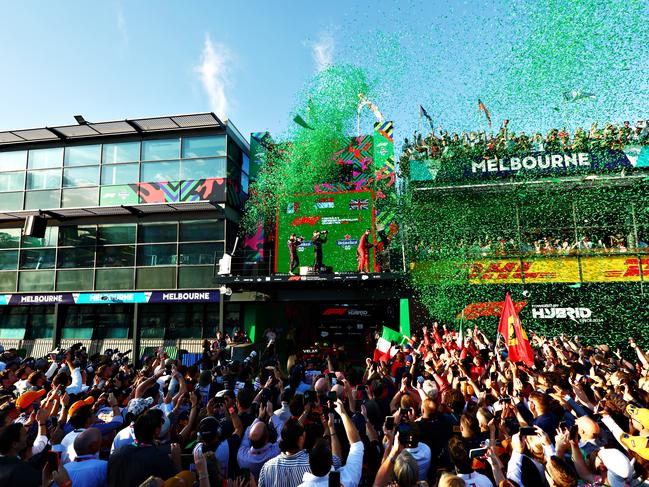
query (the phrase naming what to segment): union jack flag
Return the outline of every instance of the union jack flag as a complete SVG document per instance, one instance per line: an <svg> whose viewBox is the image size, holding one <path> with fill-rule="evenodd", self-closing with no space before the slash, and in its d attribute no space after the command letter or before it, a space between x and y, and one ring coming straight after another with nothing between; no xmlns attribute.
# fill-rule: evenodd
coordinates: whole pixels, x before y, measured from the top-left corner
<svg viewBox="0 0 649 487"><path fill-rule="evenodd" d="M361 200L352 199L349 203L349 209L352 210L367 210L369 206L369 199L359 199Z"/></svg>

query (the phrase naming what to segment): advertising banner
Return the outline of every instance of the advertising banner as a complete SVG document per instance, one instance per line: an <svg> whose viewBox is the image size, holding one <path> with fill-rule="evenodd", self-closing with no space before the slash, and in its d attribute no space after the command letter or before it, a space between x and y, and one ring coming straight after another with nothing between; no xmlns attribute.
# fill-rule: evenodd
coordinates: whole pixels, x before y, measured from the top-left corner
<svg viewBox="0 0 649 487"><path fill-rule="evenodd" d="M39 305L62 304L124 304L147 303L172 303L189 302L193 303L208 302L218 302L220 298L220 291L208 290L200 290L196 291L141 291L109 292L65 293L19 294L0 294L0 305Z"/></svg>
<svg viewBox="0 0 649 487"><path fill-rule="evenodd" d="M311 239L315 230L328 231L327 240L323 245L323 265L332 267L334 272L356 271L357 267L357 255L356 250L361 236L368 227L372 232L372 239L376 241L374 222L374 199L371 191L351 191L332 193L317 193L305 195L295 195L289 201L285 201L278 209L276 248L276 272L289 273L289 255L288 240L291 233L304 237L304 242L297 248L300 266L313 266L314 256ZM374 251L370 255L370 269L374 269Z"/></svg>

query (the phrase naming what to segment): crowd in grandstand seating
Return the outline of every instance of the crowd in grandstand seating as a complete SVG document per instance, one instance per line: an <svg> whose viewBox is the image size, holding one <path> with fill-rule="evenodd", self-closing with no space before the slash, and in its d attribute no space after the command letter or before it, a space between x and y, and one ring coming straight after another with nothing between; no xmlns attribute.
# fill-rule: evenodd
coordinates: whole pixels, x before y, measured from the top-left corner
<svg viewBox="0 0 649 487"><path fill-rule="evenodd" d="M17 350L0 350L0 487L9 486L186 486L380 486L548 486L607 485L612 487L643 485L649 470L649 356L630 338L632 358L604 345L585 345L577 337L532 335L534 367L508 361L507 346L475 328L459 336L436 323L428 329L424 326L402 347L382 348L366 359L350 353L289 352L286 368L281 365L272 337L242 361L232 360L223 339L205 343L202 358L194 365L184 365L161 349L133 364L125 354L108 351L90 356L80 344L39 358L21 358Z"/></svg>
<svg viewBox="0 0 649 487"><path fill-rule="evenodd" d="M557 236L550 235L532 240L518 242L516 237L493 237L487 236L471 241L459 240L456 246L449 249L451 253L465 254L469 257L481 257L530 255L562 255L589 254L644 253L649 250L649 244L639 237L636 242L635 234L630 234L626 237L619 233L602 238L585 235L575 240L575 237ZM433 256L444 249L449 250L447 246L439 247L417 243L415 247L415 257L422 258Z"/></svg>
<svg viewBox="0 0 649 487"><path fill-rule="evenodd" d="M451 134L441 128L437 134L434 129L427 136L416 132L412 140L404 139L403 156L430 158L460 156L496 156L511 153L575 151L583 151L591 149L620 149L629 144L649 144L649 119L645 123L641 120L634 126L627 120L622 125L607 123L601 128L595 121L588 131L579 127L572 136L565 128L550 130L545 136L539 132L533 134L519 133L509 130L506 123L496 134L492 132L476 131Z"/></svg>

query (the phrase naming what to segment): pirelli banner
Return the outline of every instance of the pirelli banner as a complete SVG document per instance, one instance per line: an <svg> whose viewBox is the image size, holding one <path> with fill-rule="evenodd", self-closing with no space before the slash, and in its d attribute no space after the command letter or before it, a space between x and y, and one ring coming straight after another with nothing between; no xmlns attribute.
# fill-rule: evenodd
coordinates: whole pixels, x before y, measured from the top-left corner
<svg viewBox="0 0 649 487"><path fill-rule="evenodd" d="M413 271L431 282L442 280L474 284L513 284L536 283L588 283L649 281L649 256L644 257L616 255L614 256L597 256L529 258L492 259L476 260L464 265L449 261L441 262L416 263L411 266Z"/></svg>
<svg viewBox="0 0 649 487"><path fill-rule="evenodd" d="M649 146L629 146L619 149L594 149L577 151L512 152L504 154L472 154L468 153L446 154L440 159L428 161L430 174L426 177L416 177L420 180L435 180L439 182L456 182L464 180L485 180L515 177L519 179L535 179L545 177L556 177L580 174L604 174L624 170L627 174L638 168L646 169L649 165Z"/></svg>

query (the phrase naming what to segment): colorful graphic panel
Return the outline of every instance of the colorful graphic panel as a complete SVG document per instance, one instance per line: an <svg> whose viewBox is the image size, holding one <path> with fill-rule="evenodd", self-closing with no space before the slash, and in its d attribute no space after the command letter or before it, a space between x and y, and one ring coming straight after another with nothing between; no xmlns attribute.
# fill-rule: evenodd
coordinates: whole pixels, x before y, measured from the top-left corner
<svg viewBox="0 0 649 487"><path fill-rule="evenodd" d="M205 179L165 182L137 183L127 185L107 186L101 188L100 201L100 206L125 205L144 203L173 203L203 201L217 201L222 202L226 200L226 178L210 178Z"/></svg>
<svg viewBox="0 0 649 487"><path fill-rule="evenodd" d="M374 203L372 191L354 191L335 193L319 193L307 195L298 195L278 207L275 272L287 273L289 269L289 257L288 240L291 233L304 237L304 241L297 250L301 266L313 266L314 254L311 241L313 230L328 230L327 242L323 246L323 265L333 267L333 272L349 272L357 270L357 247L361 236L366 228L371 228L373 241L375 241L373 218ZM370 269L374 269L374 252L370 253Z"/></svg>

